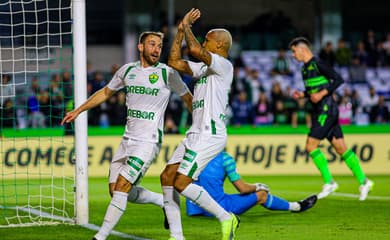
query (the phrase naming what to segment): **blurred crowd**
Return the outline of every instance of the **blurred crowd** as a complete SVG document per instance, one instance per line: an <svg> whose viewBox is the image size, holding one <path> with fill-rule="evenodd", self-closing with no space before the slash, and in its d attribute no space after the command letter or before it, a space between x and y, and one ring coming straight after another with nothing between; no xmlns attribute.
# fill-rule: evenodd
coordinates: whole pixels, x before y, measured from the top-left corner
<svg viewBox="0 0 390 240"><path fill-rule="evenodd" d="M235 67L228 117L229 125L235 126L250 125L254 126L269 125L289 125L296 127L301 124L310 125L310 103L304 99L295 100L290 96L295 87L300 86L300 69L292 66L292 62L285 49L278 50L276 55L270 59L272 66L267 71L263 68L247 64L242 56L243 47L235 37L230 53L230 57ZM340 116L339 120L342 125L356 124L361 125L390 123L389 104L385 101L390 99L390 89L378 89L378 85L374 86L367 71L376 72L377 69L390 69L390 33L383 39L378 39L373 31L368 31L366 38L358 41L354 47L344 40L340 38L335 49L332 42L327 42L317 53L318 57L332 66L346 79L346 85L333 94L339 105ZM37 76L31 77L29 89L16 87L12 83L11 75L2 74L0 105L1 109L0 128L34 128L59 127L62 118L66 112L71 110L74 106L72 73L68 71L49 74L44 82ZM126 114L125 91L119 91L106 102L88 112L88 121L91 126L107 127L126 124ZM181 128L185 128L191 124L191 116L186 110L179 97L172 94L166 113L165 132L170 133L178 133ZM111 71L105 72L94 70L92 65L88 64L87 87L88 97L107 84L120 66L116 64L112 65ZM190 76L183 75L182 78L193 91L193 82ZM183 45L182 52L183 58L192 60L187 48ZM362 99L359 90L363 84L367 90L367 95Z"/></svg>

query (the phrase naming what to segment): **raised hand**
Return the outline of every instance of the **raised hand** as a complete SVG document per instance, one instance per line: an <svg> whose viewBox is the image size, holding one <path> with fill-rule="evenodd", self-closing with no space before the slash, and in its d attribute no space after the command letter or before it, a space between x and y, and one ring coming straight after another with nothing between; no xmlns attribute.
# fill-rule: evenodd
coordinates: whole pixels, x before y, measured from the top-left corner
<svg viewBox="0 0 390 240"><path fill-rule="evenodd" d="M200 18L201 14L200 10L198 9L192 8L184 17L182 21L182 24L185 26L192 25L196 20Z"/></svg>

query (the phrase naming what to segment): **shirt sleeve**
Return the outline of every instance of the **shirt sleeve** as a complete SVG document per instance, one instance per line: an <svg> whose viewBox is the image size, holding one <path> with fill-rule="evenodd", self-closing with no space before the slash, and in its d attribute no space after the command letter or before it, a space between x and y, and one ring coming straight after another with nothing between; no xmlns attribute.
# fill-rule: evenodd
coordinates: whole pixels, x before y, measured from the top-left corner
<svg viewBox="0 0 390 240"><path fill-rule="evenodd" d="M324 63L320 61L318 61L317 64L319 70L329 81L329 85L327 88L329 94L332 94L340 85L344 83L344 81L342 77L331 67Z"/></svg>
<svg viewBox="0 0 390 240"><path fill-rule="evenodd" d="M241 177L237 172L236 169L236 163L234 159L230 155L226 154L224 154L223 159L223 166L230 182L232 182L232 183L242 178Z"/></svg>
<svg viewBox="0 0 390 240"><path fill-rule="evenodd" d="M119 69L117 71L114 75L110 81L107 85L108 88L112 90L117 91L124 87L125 85L124 81L125 73L129 73L128 72L132 66L127 64L128 65L124 65Z"/></svg>
<svg viewBox="0 0 390 240"><path fill-rule="evenodd" d="M169 87L171 90L180 96L182 96L186 94L189 90L187 86L182 80L178 72L175 70L171 68L170 67L169 74L169 82L168 80Z"/></svg>
<svg viewBox="0 0 390 240"><path fill-rule="evenodd" d="M201 62L197 62L187 61L193 73L193 77L197 79L199 79L203 76L204 76L207 70L207 65L205 63Z"/></svg>

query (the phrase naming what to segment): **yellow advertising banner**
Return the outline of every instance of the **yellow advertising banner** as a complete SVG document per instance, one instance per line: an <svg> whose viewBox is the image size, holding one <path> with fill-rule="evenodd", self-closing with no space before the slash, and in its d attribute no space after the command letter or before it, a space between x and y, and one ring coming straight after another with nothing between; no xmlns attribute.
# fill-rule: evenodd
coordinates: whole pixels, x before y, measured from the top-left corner
<svg viewBox="0 0 390 240"><path fill-rule="evenodd" d="M274 175L279 174L283 175L296 174L320 174L305 151L306 135L233 135L228 137L227 151L236 159L239 172L244 175ZM15 141L2 140L0 156L2 161L0 174L7 178L13 178L15 174L26 174L32 177L40 174L74 176L74 149L72 137L58 138L53 138L39 138L19 139ZM367 174L390 174L390 134L351 134L346 137L346 142L355 152L361 161L362 167ZM107 176L110 162L120 142L121 138L117 136L97 136L88 138L88 148L89 176ZM147 175L152 176L159 175L183 136L177 135L168 135L164 137L164 142L159 156L149 169ZM334 174L351 174L351 172L327 141L324 141L320 148L328 158L330 170Z"/></svg>

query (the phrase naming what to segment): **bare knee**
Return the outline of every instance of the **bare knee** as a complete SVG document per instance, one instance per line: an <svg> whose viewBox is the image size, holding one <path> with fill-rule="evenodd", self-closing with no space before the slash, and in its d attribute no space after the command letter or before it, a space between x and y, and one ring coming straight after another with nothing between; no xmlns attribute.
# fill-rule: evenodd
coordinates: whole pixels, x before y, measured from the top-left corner
<svg viewBox="0 0 390 240"><path fill-rule="evenodd" d="M179 192L181 193L191 182L192 184L193 179L187 176L183 175L179 173L178 173L175 178L174 185L175 189Z"/></svg>
<svg viewBox="0 0 390 240"><path fill-rule="evenodd" d="M172 186L174 185L175 175L176 177L176 172L178 168L179 164L175 164L171 165L167 165L163 171L160 175L160 179L161 185L166 186Z"/></svg>
<svg viewBox="0 0 390 240"><path fill-rule="evenodd" d="M132 186L132 185L128 180L123 177L124 176L119 175L115 184L115 191L126 192L127 194L130 190Z"/></svg>
<svg viewBox="0 0 390 240"><path fill-rule="evenodd" d="M268 195L268 192L261 190L262 191L257 191L256 193L258 201L256 202L261 205L265 203L267 199Z"/></svg>

